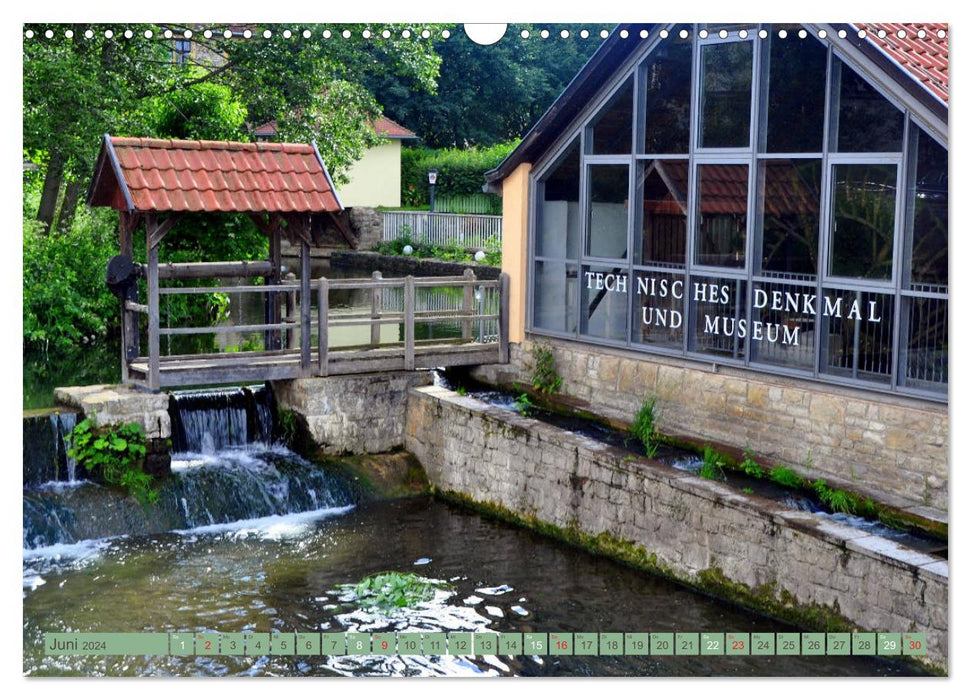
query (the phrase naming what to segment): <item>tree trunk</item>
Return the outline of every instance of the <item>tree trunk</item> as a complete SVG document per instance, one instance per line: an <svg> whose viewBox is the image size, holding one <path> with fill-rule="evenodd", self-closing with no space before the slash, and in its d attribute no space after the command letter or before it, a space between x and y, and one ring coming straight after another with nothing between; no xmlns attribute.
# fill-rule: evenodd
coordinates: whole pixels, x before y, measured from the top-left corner
<svg viewBox="0 0 971 700"><path fill-rule="evenodd" d="M65 194L57 219L57 223L55 229L58 233L65 233L69 231L73 223L75 216L81 192L81 179L68 180L65 190Z"/></svg>
<svg viewBox="0 0 971 700"><path fill-rule="evenodd" d="M47 234L51 231L63 177L64 165L63 157L58 152L52 152L47 168L37 215L37 220L45 224Z"/></svg>

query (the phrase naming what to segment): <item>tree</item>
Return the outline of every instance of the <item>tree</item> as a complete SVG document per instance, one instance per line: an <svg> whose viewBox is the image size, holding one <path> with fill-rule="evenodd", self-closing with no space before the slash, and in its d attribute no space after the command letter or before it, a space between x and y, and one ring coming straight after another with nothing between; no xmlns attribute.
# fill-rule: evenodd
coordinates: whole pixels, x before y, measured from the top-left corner
<svg viewBox="0 0 971 700"><path fill-rule="evenodd" d="M281 138L302 141L316 139L329 169L337 177L377 139L369 125L380 109L364 83L373 74L395 75L417 89L434 90L440 62L433 48L441 29L430 24L428 38L422 38L422 26L341 25L350 37L326 37L322 26L308 25L287 38L280 27L247 27L253 38L244 38L241 27L234 27L226 38L221 27L206 38L201 27L144 25L130 26L124 34L106 25L28 25L33 37L24 39L24 147L27 156L44 168L44 186L36 217L50 231L63 227L63 221L54 223L62 190L66 192L60 210L63 218L73 216L74 206L90 175L103 133L123 133L130 136L173 136L208 133L204 109L195 111L195 121L153 120L150 113L166 102L190 108L193 99L207 98L212 105L227 95L204 90L203 85L224 86L246 111L246 123L253 127L271 119L279 120ZM193 50L187 62L175 61L174 40L188 30L192 32ZM387 39L380 36L385 28L391 33Z"/></svg>
<svg viewBox="0 0 971 700"><path fill-rule="evenodd" d="M367 83L388 116L416 132L427 146L435 148L464 147L472 145L489 146L521 137L540 117L575 75L600 43L600 25L592 27L584 25L591 33L588 39L579 38L576 27L569 25L549 26L550 38L542 39L539 28L531 25L510 25L502 39L494 45L482 46L469 39L460 27L453 28L451 38L438 48L442 61L437 94L415 94L413 85L394 75L376 74ZM563 28L570 32L570 39L559 38ZM520 33L525 30L531 35L524 40Z"/></svg>

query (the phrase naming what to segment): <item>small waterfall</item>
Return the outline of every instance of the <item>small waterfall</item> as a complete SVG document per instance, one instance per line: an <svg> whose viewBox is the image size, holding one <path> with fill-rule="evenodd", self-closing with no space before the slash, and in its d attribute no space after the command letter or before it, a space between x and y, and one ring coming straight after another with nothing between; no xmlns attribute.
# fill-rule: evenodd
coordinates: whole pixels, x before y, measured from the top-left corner
<svg viewBox="0 0 971 700"><path fill-rule="evenodd" d="M269 444L272 440L272 396L264 386L211 390L173 392L171 396L169 409L172 420L174 451L213 454L225 448L258 443Z"/></svg>
<svg viewBox="0 0 971 700"><path fill-rule="evenodd" d="M77 414L72 412L54 412L47 414L23 418L23 483L25 488L51 482L76 482L78 477L75 468L75 461L67 454L68 446L68 436L77 423Z"/></svg>

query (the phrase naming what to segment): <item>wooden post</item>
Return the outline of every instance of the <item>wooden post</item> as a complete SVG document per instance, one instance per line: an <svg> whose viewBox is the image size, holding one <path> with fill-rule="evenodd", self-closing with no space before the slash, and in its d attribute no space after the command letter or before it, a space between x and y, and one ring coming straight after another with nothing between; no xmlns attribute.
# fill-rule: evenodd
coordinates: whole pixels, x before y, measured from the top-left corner
<svg viewBox="0 0 971 700"><path fill-rule="evenodd" d="M509 362L509 295L510 279L508 273L502 272L499 278L499 316L498 323L500 364L506 364Z"/></svg>
<svg viewBox="0 0 971 700"><path fill-rule="evenodd" d="M280 221L271 220L265 231L269 238L269 262L272 270L265 279L267 285L272 287L267 293L265 303L265 323L270 324L280 323L280 313L278 293L271 290L273 285L277 285L281 278L281 253L282 243L281 238ZM265 349L270 350L276 350L282 348L282 340L280 331L267 331L265 335Z"/></svg>
<svg viewBox="0 0 971 700"><path fill-rule="evenodd" d="M306 240L301 240L300 308L301 338L301 368L309 371L311 356L311 322L310 317L311 309L310 288L311 290L310 247Z"/></svg>
<svg viewBox="0 0 971 700"><path fill-rule="evenodd" d="M463 274L465 281L463 285L463 312L465 316L470 317L475 314L474 307L474 289L475 275L472 269L466 268ZM462 327L462 339L468 341L472 339L472 324L471 320L464 320Z"/></svg>
<svg viewBox="0 0 971 700"><path fill-rule="evenodd" d="M122 299L121 304L121 343L122 383L127 384L129 379L128 370L128 363L140 355L140 338L138 318L137 313L127 308L126 303L127 299ZM119 220L119 253L133 259L133 237L140 215L121 210ZM137 301L137 286L131 301Z"/></svg>
<svg viewBox="0 0 971 700"><path fill-rule="evenodd" d="M296 298L297 294L295 290L285 292L285 313L284 320L289 323L296 321ZM296 330L292 328L288 328L286 332L287 340L286 346L288 350L297 348L297 335ZM288 272L285 276L285 283L290 284L296 281L296 277L292 272Z"/></svg>
<svg viewBox="0 0 971 700"><path fill-rule="evenodd" d="M405 278L404 299L404 313L405 317L404 322L404 369L409 371L414 370L415 362L415 296L414 277L410 275Z"/></svg>
<svg viewBox="0 0 971 700"><path fill-rule="evenodd" d="M160 322L159 297L158 260L158 244L153 245L153 227L149 222L146 226L146 245L148 261L148 335L149 369L148 384L151 389L156 390L160 388L160 355L159 332Z"/></svg>
<svg viewBox="0 0 971 700"><path fill-rule="evenodd" d="M328 376L328 352L329 336L328 329L329 307L329 281L322 277L318 281L318 376Z"/></svg>
<svg viewBox="0 0 971 700"><path fill-rule="evenodd" d="M382 312L382 301L383 289L379 287L372 288L371 320L380 319ZM380 346L381 324L372 324L370 330L370 341L371 347L376 347ZM379 281L382 279L382 274L379 270L372 273L372 280Z"/></svg>

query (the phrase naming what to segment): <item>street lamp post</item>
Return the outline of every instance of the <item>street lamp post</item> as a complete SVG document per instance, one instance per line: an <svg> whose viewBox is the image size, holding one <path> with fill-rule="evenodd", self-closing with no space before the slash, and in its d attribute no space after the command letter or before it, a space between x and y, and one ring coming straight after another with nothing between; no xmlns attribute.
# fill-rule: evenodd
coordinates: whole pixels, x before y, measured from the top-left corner
<svg viewBox="0 0 971 700"><path fill-rule="evenodd" d="M434 200L435 185L437 181L437 176L438 174L436 169L430 169L428 172L428 180L430 187L430 212L434 212L434 208L435 198Z"/></svg>

